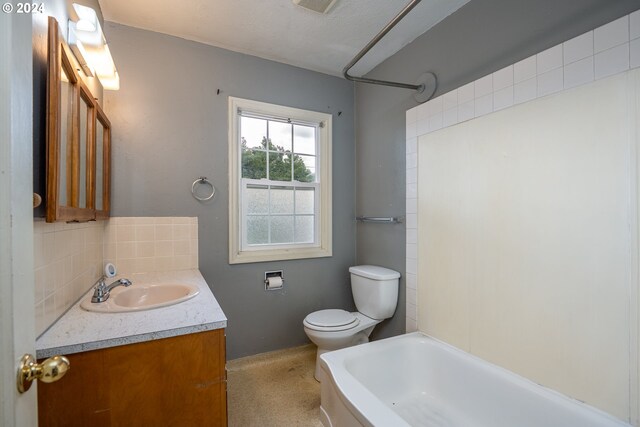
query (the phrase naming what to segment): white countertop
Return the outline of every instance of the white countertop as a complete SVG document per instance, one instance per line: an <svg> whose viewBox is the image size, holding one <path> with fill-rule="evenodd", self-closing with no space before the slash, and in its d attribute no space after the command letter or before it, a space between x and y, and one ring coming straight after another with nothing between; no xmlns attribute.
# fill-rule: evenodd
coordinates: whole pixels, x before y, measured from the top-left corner
<svg viewBox="0 0 640 427"><path fill-rule="evenodd" d="M99 313L86 311L80 307L80 302L93 293L92 288L36 341L36 358L50 357L57 354L64 355L169 337L209 330L225 328L227 324L227 319L200 272L196 270L184 270L158 273L147 273L128 275L133 284L145 284L175 282L189 283L197 286L200 292L196 297L175 305L144 311L117 313ZM120 288L116 288L111 292L116 293Z"/></svg>

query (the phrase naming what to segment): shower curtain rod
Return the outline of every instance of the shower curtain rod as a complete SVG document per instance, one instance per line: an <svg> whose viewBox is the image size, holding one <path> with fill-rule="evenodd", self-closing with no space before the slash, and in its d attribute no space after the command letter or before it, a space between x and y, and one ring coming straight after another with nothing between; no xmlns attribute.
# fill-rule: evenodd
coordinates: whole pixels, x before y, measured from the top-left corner
<svg viewBox="0 0 640 427"><path fill-rule="evenodd" d="M347 65L343 70L343 74L346 79L351 81L388 86L415 90L414 97L418 102L424 102L431 98L435 92L437 85L437 78L433 73L427 72L421 75L417 84L411 84L361 77L352 76L347 72L365 55L401 20L422 0L412 0L367 44Z"/></svg>

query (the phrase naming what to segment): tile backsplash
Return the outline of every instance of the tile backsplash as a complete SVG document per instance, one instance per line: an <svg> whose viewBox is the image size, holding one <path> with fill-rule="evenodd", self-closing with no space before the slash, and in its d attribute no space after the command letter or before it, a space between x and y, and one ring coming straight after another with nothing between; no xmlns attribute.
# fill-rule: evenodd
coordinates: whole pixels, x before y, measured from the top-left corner
<svg viewBox="0 0 640 427"><path fill-rule="evenodd" d="M113 217L106 221L79 223L47 223L39 219L34 221L35 301L36 323L36 336L41 335L80 298L86 293L103 273L105 263L110 262L116 265L119 274L126 274L191 269L198 269L198 218L186 217Z"/></svg>
<svg viewBox="0 0 640 427"><path fill-rule="evenodd" d="M103 243L105 226L105 222L71 223L46 223L42 220L35 220L34 225L35 300L36 326L36 335L40 335L52 324L86 292L101 275L103 263Z"/></svg>
<svg viewBox="0 0 640 427"><path fill-rule="evenodd" d="M104 250L104 256L105 262L111 262L116 265L119 273L126 274L177 270L198 268L198 223L196 217L116 217L110 219L105 229Z"/></svg>

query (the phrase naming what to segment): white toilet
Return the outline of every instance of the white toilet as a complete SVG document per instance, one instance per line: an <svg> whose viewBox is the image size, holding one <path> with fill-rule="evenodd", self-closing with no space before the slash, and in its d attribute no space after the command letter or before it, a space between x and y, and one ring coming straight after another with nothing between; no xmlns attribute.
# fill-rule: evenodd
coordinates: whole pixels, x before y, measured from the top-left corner
<svg viewBox="0 0 640 427"><path fill-rule="evenodd" d="M368 342L370 334L376 325L384 320L393 316L397 305L399 281L400 273L386 268L370 265L363 265L350 267L351 287L357 311L352 313L338 309L330 309L317 311L308 315L303 322L305 332L311 341L318 346L316 361L315 376L316 380L320 381L321 368L319 362L319 356L326 352Z"/></svg>

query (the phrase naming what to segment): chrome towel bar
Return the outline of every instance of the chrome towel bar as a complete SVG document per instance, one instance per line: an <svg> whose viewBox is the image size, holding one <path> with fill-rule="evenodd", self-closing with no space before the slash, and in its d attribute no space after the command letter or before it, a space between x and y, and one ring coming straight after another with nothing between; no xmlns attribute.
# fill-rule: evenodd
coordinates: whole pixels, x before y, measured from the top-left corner
<svg viewBox="0 0 640 427"><path fill-rule="evenodd" d="M356 217L356 221L362 222L379 223L398 224L403 222L403 217L374 217L358 216L360 217Z"/></svg>

